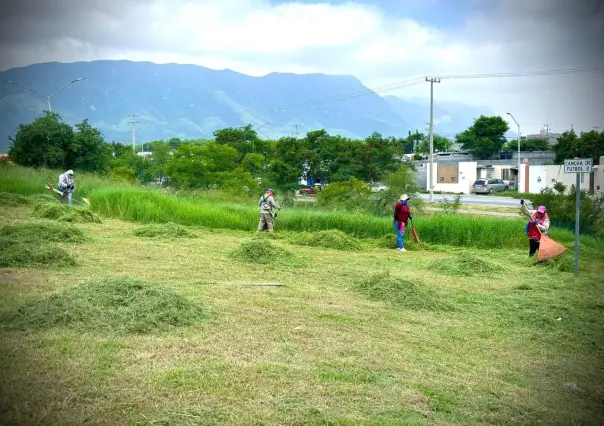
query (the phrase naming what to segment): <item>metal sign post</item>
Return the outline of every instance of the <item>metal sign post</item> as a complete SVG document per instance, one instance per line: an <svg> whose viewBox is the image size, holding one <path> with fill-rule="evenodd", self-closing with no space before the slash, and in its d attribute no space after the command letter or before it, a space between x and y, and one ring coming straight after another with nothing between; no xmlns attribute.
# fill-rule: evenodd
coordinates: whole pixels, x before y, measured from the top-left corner
<svg viewBox="0 0 604 426"><path fill-rule="evenodd" d="M585 173L591 173L593 164L592 159L581 159L577 157L571 159L564 159L564 173L576 173L576 183L575 187L576 191L576 204L575 233L574 262L574 271L576 278L579 273L579 239L580 217L580 174Z"/></svg>

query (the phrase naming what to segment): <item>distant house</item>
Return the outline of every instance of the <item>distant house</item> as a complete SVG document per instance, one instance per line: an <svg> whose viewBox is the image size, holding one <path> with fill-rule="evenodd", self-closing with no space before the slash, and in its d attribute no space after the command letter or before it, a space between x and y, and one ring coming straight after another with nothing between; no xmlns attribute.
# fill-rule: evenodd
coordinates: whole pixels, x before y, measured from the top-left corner
<svg viewBox="0 0 604 426"><path fill-rule="evenodd" d="M558 183L565 185L567 194L571 185L576 185L576 175L573 173L564 173L564 165L522 165L520 172L520 179L519 193L537 193L546 188L552 188ZM580 179L581 189L585 189L591 192L598 192L604 190L604 155L599 158L599 166L594 166L591 174L584 173L580 174Z"/></svg>
<svg viewBox="0 0 604 426"><path fill-rule="evenodd" d="M434 154L433 170L431 171L429 160L423 158L414 164L417 171L417 182L420 187L430 190L429 173L433 173L433 191L470 194L472 185L478 178L485 178L500 179L506 182L510 188L518 187L518 152L504 153L496 160L477 160L470 153L454 152L444 152ZM522 164L541 165L554 162L555 154L551 151L520 152Z"/></svg>

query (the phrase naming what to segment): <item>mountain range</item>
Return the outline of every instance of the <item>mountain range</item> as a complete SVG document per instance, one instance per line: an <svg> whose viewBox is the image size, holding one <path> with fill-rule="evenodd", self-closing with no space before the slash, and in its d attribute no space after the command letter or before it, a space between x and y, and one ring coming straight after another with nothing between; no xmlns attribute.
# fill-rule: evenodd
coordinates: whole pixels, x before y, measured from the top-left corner
<svg viewBox="0 0 604 426"><path fill-rule="evenodd" d="M237 127L253 124L261 138L277 138L289 135L303 135L310 130L325 129L330 133L355 138L364 138L376 131L385 136L405 136L411 131L425 132L429 118L429 104L425 101L410 101L394 96L378 96L353 76L342 75L273 73L258 78L229 70L214 70L197 65L161 64L142 62L101 60L86 62L64 63L53 62L36 64L0 72L0 134L0 151L6 151L18 125L31 122L48 108L46 98L27 90L23 85L42 94L50 94L76 78L85 77L51 97L51 111L58 112L66 123L73 124L87 118L92 125L100 129L108 141L131 143L133 114L136 120L136 143L172 138L189 139L210 138L215 130L227 127ZM450 137L468 127L479 114L493 115L489 108L476 108L461 104L434 104L435 132Z"/></svg>

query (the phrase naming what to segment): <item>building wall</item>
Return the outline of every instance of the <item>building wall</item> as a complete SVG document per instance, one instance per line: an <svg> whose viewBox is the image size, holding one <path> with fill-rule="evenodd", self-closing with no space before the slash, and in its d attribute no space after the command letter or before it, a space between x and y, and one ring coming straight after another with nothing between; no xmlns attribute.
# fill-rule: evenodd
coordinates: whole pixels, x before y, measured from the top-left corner
<svg viewBox="0 0 604 426"><path fill-rule="evenodd" d="M447 182L443 183L439 183L437 178L438 176L438 164L433 162L434 166L432 171L430 169L430 164L426 163L422 166L426 171L426 175L429 176L428 173L432 172L434 187L432 190L453 193L459 193L470 194L471 185L473 184L477 177L477 162L460 162L458 165L458 175L456 184ZM429 191L429 178L424 186Z"/></svg>
<svg viewBox="0 0 604 426"><path fill-rule="evenodd" d="M534 166L522 165L520 172L519 192L524 193L538 193L546 187L553 188L556 183L560 182L566 186L566 192L567 194L571 186L576 184L576 174L572 173L564 173L564 165ZM581 174L579 176L581 189L590 191L592 190L597 191L598 184L601 190L604 190L604 160L604 155L600 160L601 166L594 166L592 174ZM526 191L525 178L528 172L528 191ZM592 175L593 175L593 189L591 186Z"/></svg>

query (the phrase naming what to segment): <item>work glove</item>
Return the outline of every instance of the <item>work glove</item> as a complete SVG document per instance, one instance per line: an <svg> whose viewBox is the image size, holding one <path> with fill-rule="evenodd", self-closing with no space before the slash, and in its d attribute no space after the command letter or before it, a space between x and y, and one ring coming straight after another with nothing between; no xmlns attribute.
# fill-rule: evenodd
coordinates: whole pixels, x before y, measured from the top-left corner
<svg viewBox="0 0 604 426"><path fill-rule="evenodd" d="M411 215L409 215L409 219L411 219L412 221L413 217L412 215Z"/></svg>
<svg viewBox="0 0 604 426"><path fill-rule="evenodd" d="M520 201L521 206L522 204L523 206L525 202L522 198Z"/></svg>
<svg viewBox="0 0 604 426"><path fill-rule="evenodd" d="M534 223L535 225L539 225L539 221L537 220L535 220Z"/></svg>

